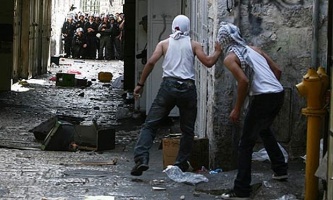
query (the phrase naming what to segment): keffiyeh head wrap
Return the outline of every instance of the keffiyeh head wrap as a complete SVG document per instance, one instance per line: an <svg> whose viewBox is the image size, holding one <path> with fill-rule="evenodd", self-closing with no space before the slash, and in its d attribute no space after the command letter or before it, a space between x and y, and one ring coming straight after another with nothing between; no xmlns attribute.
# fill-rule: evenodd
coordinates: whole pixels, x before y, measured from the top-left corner
<svg viewBox="0 0 333 200"><path fill-rule="evenodd" d="M189 36L190 28L190 22L189 18L184 15L179 15L175 17L172 23L172 34L169 36L176 40L182 37L183 36Z"/></svg>
<svg viewBox="0 0 333 200"><path fill-rule="evenodd" d="M241 63L241 67L245 74L248 78L250 83L251 84L253 77L253 70L251 64L252 63L248 57L247 49L246 47L247 45L245 41L241 36L241 35L240 31L238 27L230 23L226 22L221 22L217 37L219 42L222 46L225 55L226 55L230 52L234 52L237 56L239 59Z"/></svg>
<svg viewBox="0 0 333 200"><path fill-rule="evenodd" d="M245 41L241 36L241 35L240 31L238 27L230 23L226 22L221 22L219 31L218 32L218 41L219 41L223 48L224 53L226 56L228 52L232 51L238 56L240 60L242 65L244 65L245 64L244 53L246 53L246 46L247 46ZM244 66L241 67L244 68Z"/></svg>

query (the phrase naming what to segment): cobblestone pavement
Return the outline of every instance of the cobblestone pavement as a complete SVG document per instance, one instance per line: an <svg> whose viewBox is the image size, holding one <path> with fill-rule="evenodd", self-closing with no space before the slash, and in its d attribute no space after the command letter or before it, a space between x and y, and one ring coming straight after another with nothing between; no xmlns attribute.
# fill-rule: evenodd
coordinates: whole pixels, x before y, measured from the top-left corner
<svg viewBox="0 0 333 200"><path fill-rule="evenodd" d="M140 177L133 177L129 173L133 164L132 157L133 145L136 140L142 120L141 118L131 118L132 110L131 104L125 104L123 97L124 91L116 88L123 72L123 61L91 61L62 59L59 66L53 65L47 75L21 83L24 87L15 84L11 92L0 93L0 175L1 179L0 188L0 199L27 199L31 200L52 199L60 200L103 199L219 199L220 194L231 187L236 171L225 172L217 174L204 174L210 181L206 183L200 183L195 186L172 181L163 173L162 152L159 148L160 142L158 137L151 151L150 169ZM99 126L116 128L116 149L102 152L86 151L69 152L65 151L44 151L40 149L41 144L29 130L55 115L68 115L76 117L82 117L87 121L95 120ZM269 163L261 162L254 163L253 181L255 192L254 199L288 199L301 199L303 191L304 177L304 163L300 161L293 161L290 166L290 178L288 182L279 182L271 180L271 172L269 168ZM76 77L84 77L92 81L92 86L83 88L77 87L61 87L55 86L55 81L49 81L58 72L69 72L77 73ZM100 71L112 72L114 76L112 83L102 83L96 80Z"/></svg>

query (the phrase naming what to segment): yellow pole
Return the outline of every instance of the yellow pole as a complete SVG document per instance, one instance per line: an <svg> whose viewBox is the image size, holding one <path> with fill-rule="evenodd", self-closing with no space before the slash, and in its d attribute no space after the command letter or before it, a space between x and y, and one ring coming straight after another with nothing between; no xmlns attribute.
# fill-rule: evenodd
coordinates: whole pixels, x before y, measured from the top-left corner
<svg viewBox="0 0 333 200"><path fill-rule="evenodd" d="M319 67L318 71L312 68L309 69L306 75L303 76L303 81L295 86L297 87L299 93L307 99L307 108L303 108L301 113L307 116L307 135L306 158L305 187L305 200L318 200L318 178L314 175L319 165L320 145L321 130L323 117L324 117L326 112L323 107L323 98L328 86L328 77L322 67Z"/></svg>
<svg viewBox="0 0 333 200"><path fill-rule="evenodd" d="M319 165L320 147L320 134L322 122L322 118L325 112L324 110L310 110L306 109L302 109L302 113L307 116L308 121L307 126L307 139L306 158L305 187L305 200L314 200L318 199L318 178L314 175Z"/></svg>

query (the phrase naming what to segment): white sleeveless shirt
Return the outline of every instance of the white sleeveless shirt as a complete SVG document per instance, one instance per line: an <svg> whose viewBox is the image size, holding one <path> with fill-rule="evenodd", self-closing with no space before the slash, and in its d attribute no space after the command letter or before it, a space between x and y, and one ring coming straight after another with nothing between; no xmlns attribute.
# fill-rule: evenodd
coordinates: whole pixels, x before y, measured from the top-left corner
<svg viewBox="0 0 333 200"><path fill-rule="evenodd" d="M275 76L273 72L270 68L265 58L260 54L248 46L246 46L247 50L247 57L246 59L248 63L252 68L254 72L253 78L250 91L250 95L256 95L268 93L277 93L282 91L283 87L279 81Z"/></svg>
<svg viewBox="0 0 333 200"><path fill-rule="evenodd" d="M162 64L163 72L162 78L163 77L172 77L182 79L190 79L195 80L194 58L195 58L192 48L191 42L191 38L188 36L180 36L182 37L176 40L171 37L167 40L169 40L169 45Z"/></svg>

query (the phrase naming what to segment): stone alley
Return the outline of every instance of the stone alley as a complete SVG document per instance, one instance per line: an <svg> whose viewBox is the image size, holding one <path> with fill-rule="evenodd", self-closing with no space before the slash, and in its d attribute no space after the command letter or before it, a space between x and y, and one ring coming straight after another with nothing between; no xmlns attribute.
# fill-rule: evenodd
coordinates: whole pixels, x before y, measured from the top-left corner
<svg viewBox="0 0 333 200"><path fill-rule="evenodd" d="M122 88L123 61L99 61L77 60L60 58L59 65L53 65L49 67L49 73L41 77L28 80L22 80L13 85L12 91L0 93L0 179L0 199L56 200L111 199L160 199L221 199L220 195L232 187L235 171L215 173L209 173L210 170L199 172L208 178L208 182L192 185L172 181L163 171L162 151L160 145L163 134L158 137L151 151L150 169L139 177L133 177L129 173L133 165L132 154L133 146L144 118L140 115L134 117L134 105L125 100L126 92ZM41 144L30 130L56 115L65 115L83 118L85 122L95 121L101 127L115 129L115 148L107 151L41 151ZM290 161L290 179L284 183L272 180L269 162L253 162L253 186L254 190L253 199L263 200L272 199L302 199L304 187L304 162L300 159ZM73 73L77 77L91 81L88 87L64 87L56 86L55 75L60 72L65 73ZM107 83L98 81L98 72L111 72L113 77L111 82Z"/></svg>

